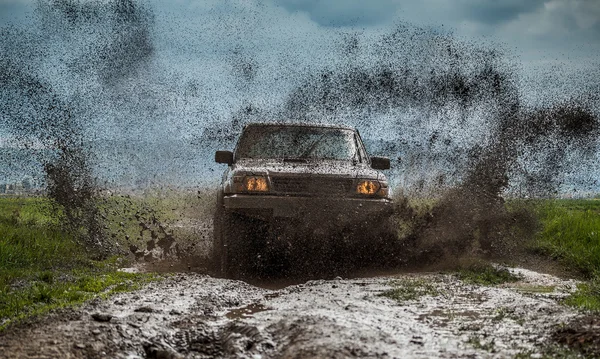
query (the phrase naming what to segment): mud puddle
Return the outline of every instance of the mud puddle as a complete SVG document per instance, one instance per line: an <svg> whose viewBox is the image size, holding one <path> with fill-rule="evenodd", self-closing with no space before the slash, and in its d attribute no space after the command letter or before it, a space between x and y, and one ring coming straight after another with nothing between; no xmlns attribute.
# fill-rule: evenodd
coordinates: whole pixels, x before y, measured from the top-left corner
<svg viewBox="0 0 600 359"><path fill-rule="evenodd" d="M135 292L120 294L108 300L92 302L77 310L64 311L47 317L40 322L11 329L0 336L0 357L127 358L281 358L327 357L408 358L497 358L512 357L520 353L534 354L542 352L559 325L579 319L582 315L560 304L560 299L575 290L577 282L520 268L510 270L521 275L523 280L509 285L482 286L465 283L452 274L436 273L400 274L373 278L313 280L272 290L262 288L240 281L216 278L196 273L179 273ZM418 294L407 298L389 295L393 292Z"/></svg>

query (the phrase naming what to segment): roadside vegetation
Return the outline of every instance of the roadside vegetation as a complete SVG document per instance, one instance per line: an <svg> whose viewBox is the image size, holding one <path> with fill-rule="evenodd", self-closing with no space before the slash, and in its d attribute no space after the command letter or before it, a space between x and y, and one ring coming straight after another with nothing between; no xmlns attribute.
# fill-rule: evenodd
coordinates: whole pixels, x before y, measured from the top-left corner
<svg viewBox="0 0 600 359"><path fill-rule="evenodd" d="M489 263L481 261L477 261L458 270L458 278L465 282L480 285L484 285L486 286L519 281L521 277L512 273L505 268L495 266Z"/></svg>
<svg viewBox="0 0 600 359"><path fill-rule="evenodd" d="M600 312L600 200L594 199L592 200L562 200L542 201L536 206L537 214L541 224L541 229L538 233L533 244L533 249L550 256L564 264L567 268L575 270L583 274L588 280L579 286L579 290L565 300L566 304L595 312Z"/></svg>
<svg viewBox="0 0 600 359"><path fill-rule="evenodd" d="M537 215L542 225L535 244L536 248L552 257L592 278L600 276L600 200L556 200L541 202L537 208Z"/></svg>
<svg viewBox="0 0 600 359"><path fill-rule="evenodd" d="M407 301L416 300L424 296L430 296L434 297L440 295L441 293L437 288L430 283L420 279L406 279L402 280L396 280L391 282L390 285L393 289L386 290L378 295L389 298L394 300L401 304Z"/></svg>
<svg viewBox="0 0 600 359"><path fill-rule="evenodd" d="M72 235L60 228L60 215L46 198L22 198L0 197L0 330L6 328L10 323L47 312L53 309L72 306L96 297L106 297L115 292L133 290L145 282L158 278L154 275L119 272L118 268L126 265L123 258L115 257L99 260L96 255L82 244L77 242Z"/></svg>
<svg viewBox="0 0 600 359"><path fill-rule="evenodd" d="M417 249L425 253L424 261L449 254L450 260L444 259L460 278L471 283L483 285L493 285L520 280L509 271L489 264L486 260L517 264L521 257L537 255L557 261L568 272L581 274L586 280L573 295L565 300L565 304L600 314L600 199L555 199L533 200L513 199L506 201L502 210L496 209L488 214L475 211L468 217L472 222L467 226L463 226L466 232L460 233L462 240L467 242L457 258L451 253L447 254L447 248L452 248L454 242L444 242L444 235L449 230L443 228L432 241L422 240L420 236L431 227L438 204L435 199L411 199L400 195L395 198L399 218L398 237L416 241ZM487 251L481 247L482 229L494 234L491 249Z"/></svg>

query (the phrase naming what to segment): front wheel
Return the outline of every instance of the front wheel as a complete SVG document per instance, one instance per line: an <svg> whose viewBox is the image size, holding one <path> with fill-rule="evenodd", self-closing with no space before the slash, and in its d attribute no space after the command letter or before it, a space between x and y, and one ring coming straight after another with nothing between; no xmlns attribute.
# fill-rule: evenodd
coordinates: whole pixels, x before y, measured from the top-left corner
<svg viewBox="0 0 600 359"><path fill-rule="evenodd" d="M213 219L213 239L211 257L211 263L215 273L218 277L224 275L223 266L222 268L223 257L225 254L223 248L223 209L218 209L215 213Z"/></svg>
<svg viewBox="0 0 600 359"><path fill-rule="evenodd" d="M213 247L213 260L218 273L229 278L238 278L249 275L257 262L256 258L258 253L257 243L261 240L262 226L261 222L224 209L216 213L214 221L215 225Z"/></svg>

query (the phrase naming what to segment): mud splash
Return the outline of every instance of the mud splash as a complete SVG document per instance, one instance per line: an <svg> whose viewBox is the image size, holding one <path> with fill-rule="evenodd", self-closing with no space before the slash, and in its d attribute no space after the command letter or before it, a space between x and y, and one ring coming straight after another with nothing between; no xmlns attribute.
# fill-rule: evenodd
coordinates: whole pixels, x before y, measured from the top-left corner
<svg viewBox="0 0 600 359"><path fill-rule="evenodd" d="M370 38L357 33L340 35L332 45L336 65L313 66L300 76L286 76L289 71L282 63L281 76L292 90L275 105L267 106L249 96L268 64L246 43L218 54L218 61L228 64L236 106L226 117L202 103L203 84L158 62L160 47L156 42L156 13L147 5L135 0L112 0L107 2L45 1L36 4L33 29L4 28L0 42L0 82L2 86L2 129L10 133L19 150L3 154L3 166L10 167L28 157L39 158L29 169L42 179L40 186L65 209L66 223L73 228L84 228L83 240L101 251L127 253L137 260L154 261L171 257L206 262L210 247L210 231L214 193L196 190L206 184L196 179L216 169L199 164L198 157L211 158L213 150L231 145L245 122L272 120L345 123L359 127L373 154L392 156L395 180L402 193L398 201L398 216L412 227L406 238L423 257L458 256L478 250L490 253L510 252L512 243L505 241L516 227L523 237L535 231L536 223L527 209L507 213L502 199L509 196L534 197L554 195L573 186L586 189L595 186L589 173L581 172L576 164L596 159L599 124L597 94L584 94L558 102L551 99L535 106L523 103L519 85L519 64L509 53L493 44L468 43L443 32L400 23L388 33ZM421 217L403 201L402 196L436 198L437 205ZM219 24L207 31L222 31ZM198 117L210 119L200 124ZM186 121L174 121L184 115Z"/></svg>
<svg viewBox="0 0 600 359"><path fill-rule="evenodd" d="M540 225L526 202L510 210L506 207L504 196L509 189L511 177L519 163L519 156L524 153L540 162L544 172L530 175L523 179L527 197L544 198L558 195L561 171L573 170L567 158L575 152L584 157L594 153L598 147L598 136L600 128L600 118L593 114L592 110L577 100L568 103L555 105L551 108L528 111L514 109L513 112L501 114L494 132L490 136L493 140L485 147L474 149L471 164L465 169L466 173L462 182L455 188L442 192L439 202L431 211L426 223L414 227L418 231L411 235L424 246L432 258L437 258L440 254L454 256L472 253L474 247L488 255L509 256L521 246L519 242L532 238ZM432 256L430 251L438 251L438 256Z"/></svg>
<svg viewBox="0 0 600 359"><path fill-rule="evenodd" d="M113 86L117 80L129 77L152 52L148 37L148 14L144 8L132 1L118 0L107 4L53 1L41 1L37 3L34 15L38 27L26 31L11 27L2 29L0 65L2 135L8 137L11 144L5 151L2 166L9 162L20 163L27 158L35 158L35 163L24 170L35 178L35 187L49 196L58 207L54 211L68 230L100 257L115 252L115 244L109 237L106 224L100 212L102 204L98 175L95 171L97 157L92 144L95 134L89 134L93 124L90 118L91 101L82 98L89 90L87 80L92 75L99 76L105 87ZM108 37L96 47L88 47L81 57L81 50L92 30L104 30ZM71 62L57 64L57 71L42 71L56 55L68 58ZM64 85L73 87L76 94L64 93Z"/></svg>
<svg viewBox="0 0 600 359"><path fill-rule="evenodd" d="M27 71L26 66L23 62L15 62L10 56L11 52L2 52L0 63L0 82L3 88L3 103L0 115L13 136L13 140L23 147L21 151L8 152L12 157L6 160L18 162L24 156L32 156L42 164L45 173L46 191L58 207L55 212L65 214L62 218L67 229L78 238L100 253L106 253L107 249L95 202L97 191L95 180L90 172L89 155L83 145L83 136L81 124L75 117L72 110L58 95L50 85ZM79 228L84 228L84 233L80 232Z"/></svg>
<svg viewBox="0 0 600 359"><path fill-rule="evenodd" d="M510 212L504 204L507 197L534 198L555 196L565 190L565 174L577 172L577 163L596 156L600 123L597 111L598 100L592 94L584 94L569 100L533 107L523 104L517 84L518 74L515 64L505 52L482 45L462 43L451 37L430 30L401 26L395 32L380 39L370 57L374 66L355 64L324 71L308 79L291 94L282 113L295 120L314 121L320 118L344 119L364 128L376 127L383 117L388 119L385 128L396 132L382 149L392 156L398 153L400 172L417 174L411 178L404 176L402 190L406 196L433 198L437 204L427 212L425 217L416 215L403 198L398 201L397 215L413 229L405 238L417 253L415 261L421 263L472 255L477 251L486 255L508 255L517 246L517 242L529 238L538 229L535 217L525 205ZM578 182L582 188L592 188L596 182L589 177ZM403 132L424 139L423 143L410 143ZM361 52L356 42L352 51ZM377 137L381 135L367 132L367 136ZM409 111L417 115L407 116ZM400 51L408 48L415 51Z"/></svg>

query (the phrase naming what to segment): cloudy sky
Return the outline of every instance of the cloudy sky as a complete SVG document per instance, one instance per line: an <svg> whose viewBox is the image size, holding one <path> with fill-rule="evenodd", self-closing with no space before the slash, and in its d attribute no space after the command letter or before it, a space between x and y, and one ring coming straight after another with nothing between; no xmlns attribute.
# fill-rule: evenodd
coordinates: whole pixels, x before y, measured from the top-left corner
<svg viewBox="0 0 600 359"><path fill-rule="evenodd" d="M74 101L74 95L87 100L86 115L98 118L90 127L94 136L136 138L195 137L204 125L218 125L248 103L267 110L279 107L291 91L322 69L342 68L356 64L369 67L382 59L378 54L386 37L405 25L411 29L407 36L423 33L451 34L453 38L475 48L500 49L518 73L523 100L539 101L545 98L567 98L591 83L597 94L600 75L600 0L426 0L414 1L392 0L163 0L137 1L149 9L151 14L150 29L151 56L125 79L117 90L107 85L102 73L112 69L100 66L90 57L109 42L118 53L121 39L109 39L112 23L75 27L69 27L64 5L103 4L110 0L0 0L0 28L22 28L33 40L26 43L46 47L44 56L27 67L53 86L66 101ZM428 35L420 38L414 62L428 61L423 45ZM129 123L143 124L145 131L139 131L140 126L119 126L118 119L130 117ZM403 61L411 59L410 41L405 39ZM25 64L29 60L26 53L13 55ZM39 4L54 4L49 11L39 11ZM422 131L425 142L431 129L425 127ZM20 34L11 32L18 43ZM355 42L359 50L351 50Z"/></svg>
<svg viewBox="0 0 600 359"><path fill-rule="evenodd" d="M153 0L153 7L158 18L169 14L179 17L192 17L198 19L195 27L200 28L207 17L233 17L242 22L254 16L272 20L260 25L285 33L289 26L301 26L303 31L316 27L332 30L354 30L367 32L391 26L400 21L452 31L459 36L478 41L484 39L504 44L515 51L526 64L538 64L571 62L581 67L590 62L597 62L600 51L600 0L427 0L417 1L395 0L287 0L241 1L219 0L198 1L186 0L165 1ZM0 0L0 25L24 23L31 12L35 0Z"/></svg>
<svg viewBox="0 0 600 359"><path fill-rule="evenodd" d="M168 66L176 68L215 90L215 97L221 99L228 97L240 87L233 81L223 81L223 55L228 52L253 57L261 64L262 74L278 74L287 78L301 77L303 68L334 65L340 58L338 51L340 34L355 34L364 45L404 23L451 34L464 41L503 49L522 69L521 80L526 91L525 96L536 98L573 91L589 80L590 72L597 77L600 69L600 0L433 0L410 1L402 0L172 0L149 0L154 17L153 33L156 49L156 56ZM25 26L35 21L34 10L37 0L0 0L0 28L8 25ZM272 95L286 93L286 84L292 83L276 76L261 77ZM277 96L265 95L261 101L276 101ZM55 0L59 2L85 3L89 0Z"/></svg>
<svg viewBox="0 0 600 359"><path fill-rule="evenodd" d="M210 67L210 53L235 49L254 52L267 58L287 64L292 71L306 66L308 61L327 63L331 57L334 38L341 33L358 33L368 43L369 36L387 32L402 22L451 33L458 38L479 43L489 43L507 50L523 68L526 77L534 74L534 82L545 76L567 79L600 67L600 0L423 0L419 1L389 0L193 0L150 0L155 18L155 35L158 43L162 45L159 52L161 56L180 56L181 65L189 65L203 57ZM22 26L31 22L36 0L0 0L0 28L10 24ZM54 2L86 2L87 0L58 0Z"/></svg>
<svg viewBox="0 0 600 359"><path fill-rule="evenodd" d="M261 107L276 107L285 95L310 73L318 72L320 68L334 68L351 61L367 64L373 62L374 44L404 24L452 36L476 47L499 48L517 69L525 100L537 101L546 97L568 96L591 83L597 89L600 75L600 1L596 0L369 0L151 0L142 3L149 7L153 17L151 27L153 62L147 71L167 77L179 76L188 87L199 88L206 100L207 111L225 116L245 102L252 102ZM55 10L65 4L105 3L109 0L0 0L0 28L12 27L37 28L40 21L35 9L41 3L55 3ZM47 46L52 46L48 70L43 76L48 78L69 60L74 58L81 50L64 50L74 46L57 34ZM362 49L351 58L343 52L353 38ZM94 46L93 31L85 34L90 40L83 48ZM72 76L63 70L63 76L54 83L69 81ZM44 30L44 37L52 32L52 28Z"/></svg>

